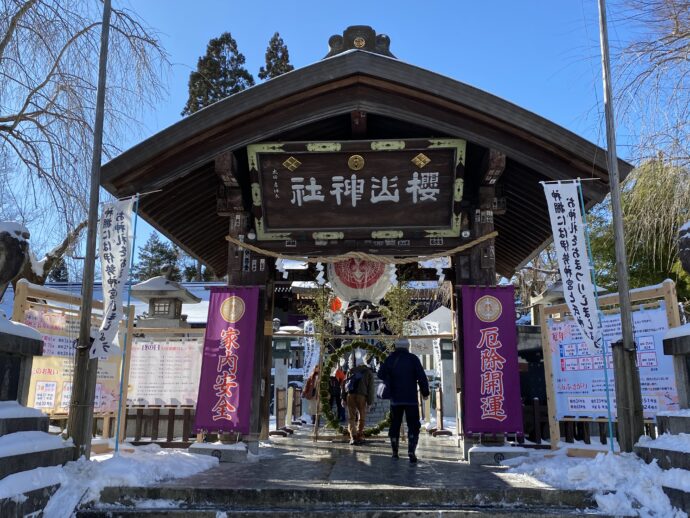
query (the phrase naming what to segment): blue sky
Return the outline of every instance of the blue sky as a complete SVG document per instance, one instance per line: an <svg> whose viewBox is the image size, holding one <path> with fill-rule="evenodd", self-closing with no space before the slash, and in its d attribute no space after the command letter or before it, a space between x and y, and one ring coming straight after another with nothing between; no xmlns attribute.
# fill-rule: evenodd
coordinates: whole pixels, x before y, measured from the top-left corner
<svg viewBox="0 0 690 518"><path fill-rule="evenodd" d="M319 60L328 52L327 41L332 34L340 34L348 25L368 25L391 38L391 50L399 59L469 84L503 98L550 120L601 146L605 144L598 31L597 3L592 0L548 1L417 1L281 2L262 0L243 2L212 0L132 0L128 6L158 32L172 62L165 99L145 114L141 133L131 135L130 141L121 143L123 150L176 122L186 101L188 77L209 40L225 31L231 32L247 61L247 69L256 77L270 37L278 30L288 46L292 64L298 68ZM624 30L612 23L609 29L613 46L621 39ZM619 155L626 158L625 135L619 134ZM152 229L145 224L137 239L140 246Z"/></svg>

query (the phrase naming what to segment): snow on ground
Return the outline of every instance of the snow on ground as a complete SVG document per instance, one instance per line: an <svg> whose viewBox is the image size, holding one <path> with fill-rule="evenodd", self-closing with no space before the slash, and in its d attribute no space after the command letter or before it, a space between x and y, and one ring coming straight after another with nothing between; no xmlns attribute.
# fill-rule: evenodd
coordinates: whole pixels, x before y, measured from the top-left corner
<svg viewBox="0 0 690 518"><path fill-rule="evenodd" d="M633 454L624 453L620 454L600 453L594 458L567 457L567 447L555 451L541 450L532 451L528 456L505 460L501 463L510 467L510 472L526 474L555 487L563 489L580 489L593 491L600 511L607 514L649 517L677 518L688 517L685 513L672 507L668 498L662 490L662 485L671 486L690 491L690 472L678 469L662 470L655 462L648 464Z"/></svg>
<svg viewBox="0 0 690 518"><path fill-rule="evenodd" d="M109 486L146 486L164 480L189 476L209 469L219 462L215 457L191 454L184 450L170 449L163 449L154 444L135 448L132 453L121 450L120 456L105 455L95 456L89 461L83 458L77 461L68 463L63 467L38 468L33 470L8 476L0 481L0 498L12 497L27 491L59 483L60 487L50 500L44 510L44 515L53 518L69 518L79 504L98 500L102 488Z"/></svg>

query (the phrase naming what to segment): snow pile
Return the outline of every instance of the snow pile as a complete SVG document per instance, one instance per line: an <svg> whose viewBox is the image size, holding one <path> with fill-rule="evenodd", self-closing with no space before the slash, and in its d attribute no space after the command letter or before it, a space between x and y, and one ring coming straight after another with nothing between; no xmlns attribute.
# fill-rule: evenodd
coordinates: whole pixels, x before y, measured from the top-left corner
<svg viewBox="0 0 690 518"><path fill-rule="evenodd" d="M664 340L669 339L690 335L690 324L686 324L678 327L671 328L666 332L664 336Z"/></svg>
<svg viewBox="0 0 690 518"><path fill-rule="evenodd" d="M30 234L28 230L25 226L20 223L12 221L0 221L0 233L5 232L9 234L15 239L19 241L23 242L27 240Z"/></svg>
<svg viewBox="0 0 690 518"><path fill-rule="evenodd" d="M690 453L690 434L682 433L677 434L663 434L654 440L646 436L641 437L637 445L647 448L654 448L666 450L670 450L679 452Z"/></svg>
<svg viewBox="0 0 690 518"><path fill-rule="evenodd" d="M109 486L146 486L164 480L189 476L216 466L218 461L215 457L191 454L183 450L163 449L154 444L136 448L133 453L122 452L117 458L107 455L94 457L94 460L88 461L83 458L77 461L68 463L64 467L40 468L26 472L8 476L0 481L0 496L9 497L42 487L60 483L60 487L48 503L43 514L52 518L66 518L71 516L79 504L98 500L102 488Z"/></svg>
<svg viewBox="0 0 690 518"><path fill-rule="evenodd" d="M34 329L24 324L12 321L7 319L3 312L0 312L0 333L8 334L36 340L42 340L42 335Z"/></svg>
<svg viewBox="0 0 690 518"><path fill-rule="evenodd" d="M52 435L48 433L39 431L26 431L8 434L0 437L0 461L5 457L37 452L61 448L72 445L71 440L63 441L60 437Z"/></svg>
<svg viewBox="0 0 690 518"><path fill-rule="evenodd" d="M680 417L690 417L690 409L679 409L681 410L677 410L669 411L671 410L657 412L657 416Z"/></svg>
<svg viewBox="0 0 690 518"><path fill-rule="evenodd" d="M690 491L690 472L678 469L662 470L655 462L648 464L633 454L622 454L600 453L594 458L567 458L565 449L560 449L547 458L543 451L530 452L531 456L505 460L502 464L511 466L510 472L526 474L558 488L589 490L594 492L595 499L601 512L613 515L628 515L648 517L680 518L687 517L685 513L672 507L668 498L663 491L662 486L670 486Z"/></svg>

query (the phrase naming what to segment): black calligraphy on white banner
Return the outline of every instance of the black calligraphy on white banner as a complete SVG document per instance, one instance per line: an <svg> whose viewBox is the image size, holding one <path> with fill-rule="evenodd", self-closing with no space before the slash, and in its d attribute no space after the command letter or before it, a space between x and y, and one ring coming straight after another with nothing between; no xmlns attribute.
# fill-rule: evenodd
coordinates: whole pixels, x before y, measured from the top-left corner
<svg viewBox="0 0 690 518"><path fill-rule="evenodd" d="M548 206L556 252L562 281L565 300L586 341L597 348L601 346L601 333L586 241L578 191L579 183L569 182L567 183L543 183Z"/></svg>
<svg viewBox="0 0 690 518"><path fill-rule="evenodd" d="M124 201L120 201L104 204L99 226L100 238L100 253L102 272L102 282L104 310L103 321L99 329L90 352L90 358L106 359L120 350L115 342L120 322L123 316L123 296L129 271L132 235L132 208L134 199Z"/></svg>

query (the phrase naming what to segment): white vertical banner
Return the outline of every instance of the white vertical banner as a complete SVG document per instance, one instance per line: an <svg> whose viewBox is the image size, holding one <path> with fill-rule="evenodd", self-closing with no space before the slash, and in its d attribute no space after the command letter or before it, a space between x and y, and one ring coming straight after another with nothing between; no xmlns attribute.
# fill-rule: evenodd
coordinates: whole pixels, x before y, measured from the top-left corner
<svg viewBox="0 0 690 518"><path fill-rule="evenodd" d="M550 217L554 243L566 302L587 343L597 348L601 347L601 333L587 247L578 189L579 182L559 183L543 183Z"/></svg>
<svg viewBox="0 0 690 518"><path fill-rule="evenodd" d="M99 225L100 241L99 253L101 260L103 297L104 309L103 320L90 351L90 358L107 359L111 354L120 353L116 340L119 324L123 316L123 297L129 272L132 236L132 210L134 199L103 204Z"/></svg>

